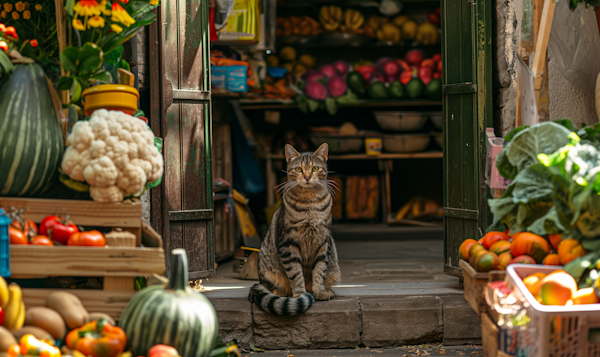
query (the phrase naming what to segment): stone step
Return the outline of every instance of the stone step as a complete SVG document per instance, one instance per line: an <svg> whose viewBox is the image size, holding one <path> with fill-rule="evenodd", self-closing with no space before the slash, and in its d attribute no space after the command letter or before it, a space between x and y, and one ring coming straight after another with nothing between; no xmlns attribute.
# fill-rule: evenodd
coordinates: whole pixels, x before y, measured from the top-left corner
<svg viewBox="0 0 600 357"><path fill-rule="evenodd" d="M464 296L459 289L453 288L421 289L424 293L407 294L402 290L383 290L384 294L378 294L375 289L363 288L358 295L356 289L345 292L341 289L335 289L339 295L326 302L317 301L306 313L293 317L276 316L265 313L256 305L249 302L246 297L248 290L245 285L229 291L218 290L205 292L217 311L220 334L223 341L228 342L236 339L241 348L249 348L250 344L265 350L312 349L353 348L357 346L378 347L400 346L413 344L440 343L448 345L481 344L481 325L476 314L464 300ZM382 286L387 284L372 284Z"/></svg>

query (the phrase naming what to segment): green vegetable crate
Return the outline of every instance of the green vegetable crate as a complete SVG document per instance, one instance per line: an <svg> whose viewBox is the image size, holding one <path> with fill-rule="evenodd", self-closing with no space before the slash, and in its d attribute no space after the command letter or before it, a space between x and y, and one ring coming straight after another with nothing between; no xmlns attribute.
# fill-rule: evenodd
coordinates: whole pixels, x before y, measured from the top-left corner
<svg viewBox="0 0 600 357"><path fill-rule="evenodd" d="M138 199L111 204L88 201L43 199L0 198L0 207L24 209L24 219L30 219L37 224L48 215L57 215L63 218L68 215L71 222L87 229L94 227L120 228L136 235L135 243L131 238L129 246L113 246L118 243L107 238L107 247L42 246L28 245L10 245L10 268L13 279L37 279L51 277L103 277L103 289L43 289L23 288L23 298L26 306L44 306L45 297L52 291L63 290L77 295L88 310L106 313L118 320L126 305L135 293L135 277L148 276L154 274L163 275L165 268L165 259L160 236L143 228L141 203ZM140 247L143 238L146 246L151 245L155 247ZM153 235L154 239L148 239L147 235Z"/></svg>

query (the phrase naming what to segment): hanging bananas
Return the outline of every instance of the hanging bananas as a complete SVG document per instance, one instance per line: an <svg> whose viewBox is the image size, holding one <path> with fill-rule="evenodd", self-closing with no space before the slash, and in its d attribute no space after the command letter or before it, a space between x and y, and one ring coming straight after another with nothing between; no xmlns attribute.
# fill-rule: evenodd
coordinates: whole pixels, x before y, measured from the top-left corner
<svg viewBox="0 0 600 357"><path fill-rule="evenodd" d="M364 16L358 11L350 9L345 10L344 18L344 22L347 29L353 30L357 30L361 28L364 23Z"/></svg>
<svg viewBox="0 0 600 357"><path fill-rule="evenodd" d="M332 5L328 6L324 6L320 8L319 15L319 20L323 26L326 31L336 31L342 24L343 13L341 8L337 6Z"/></svg>

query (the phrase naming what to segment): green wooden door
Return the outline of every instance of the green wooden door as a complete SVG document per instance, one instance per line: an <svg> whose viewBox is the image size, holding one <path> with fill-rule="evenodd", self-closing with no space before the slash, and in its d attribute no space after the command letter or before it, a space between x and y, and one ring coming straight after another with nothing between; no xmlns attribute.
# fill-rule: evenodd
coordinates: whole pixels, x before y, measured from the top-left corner
<svg viewBox="0 0 600 357"><path fill-rule="evenodd" d="M458 247L467 238L479 239L488 225L488 211L487 207L488 191L484 183L486 146L485 128L492 127L492 114L491 47L492 23L491 16L492 6L490 2L479 0L441 0L442 16L443 102L444 122L444 190L445 272L452 275L463 276L458 265Z"/></svg>
<svg viewBox="0 0 600 357"><path fill-rule="evenodd" d="M164 138L165 171L162 184L152 192L152 225L163 235L167 273L170 268L170 253L172 249L183 248L188 252L189 279L213 278L215 271L214 233L211 164L211 133L210 50L208 24L208 0L174 0L163 2L160 8L157 24L150 28L150 60L152 99L152 129Z"/></svg>

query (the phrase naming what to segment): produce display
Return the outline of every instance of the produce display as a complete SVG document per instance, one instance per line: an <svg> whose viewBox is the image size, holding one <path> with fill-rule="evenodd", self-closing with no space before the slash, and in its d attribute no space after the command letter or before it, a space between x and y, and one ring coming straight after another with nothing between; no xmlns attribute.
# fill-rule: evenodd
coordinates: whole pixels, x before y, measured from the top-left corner
<svg viewBox="0 0 600 357"><path fill-rule="evenodd" d="M424 97L430 100L441 100L442 93L441 76L441 55L436 55L429 59L425 59L422 50L411 50L406 54L405 59L382 58L375 63L361 63L356 66L341 60L321 66L318 70L314 69L306 71L301 77L296 86L304 91L304 94L293 98L302 112L309 113L314 112L323 107L332 115L337 114L337 105L355 103L359 97L374 99L415 99Z"/></svg>
<svg viewBox="0 0 600 357"><path fill-rule="evenodd" d="M103 109L94 111L89 120L76 122L66 141L66 149L62 160L61 169L71 180L89 185L90 196L97 202L120 202L126 197L138 197L148 189L157 185L161 182L163 171L163 158L155 143L155 138L153 133L145 123L139 119L118 111L109 111Z"/></svg>
<svg viewBox="0 0 600 357"><path fill-rule="evenodd" d="M39 227L31 220L23 218L23 209L10 208L9 215L12 224L9 228L9 240L10 244L55 246L56 245L102 247L106 245L106 241L104 235L100 232L96 230L92 230L86 231L80 228L70 221L68 216L63 219L54 215L47 216L40 222Z"/></svg>
<svg viewBox="0 0 600 357"><path fill-rule="evenodd" d="M393 17L374 15L369 16L364 14L363 10L359 8L354 9L348 8L344 9L335 5L325 5L318 10L318 22L313 18L306 16L297 17L293 16L287 18L278 17L276 21L277 26L276 31L277 36L295 36L315 37L324 33L341 33L366 36L377 40L382 43L398 44L402 42L413 43L418 43L426 46L439 44L441 39L440 28L440 7L430 13L426 19L417 19L404 15Z"/></svg>

